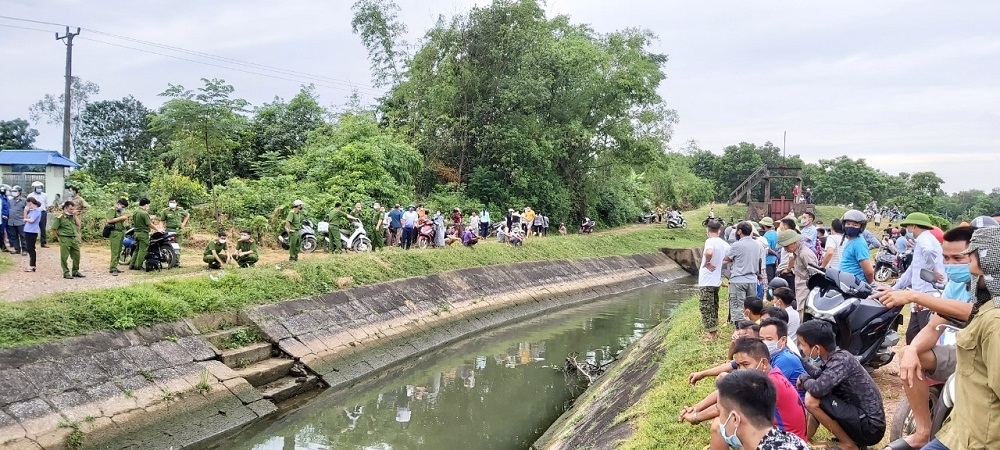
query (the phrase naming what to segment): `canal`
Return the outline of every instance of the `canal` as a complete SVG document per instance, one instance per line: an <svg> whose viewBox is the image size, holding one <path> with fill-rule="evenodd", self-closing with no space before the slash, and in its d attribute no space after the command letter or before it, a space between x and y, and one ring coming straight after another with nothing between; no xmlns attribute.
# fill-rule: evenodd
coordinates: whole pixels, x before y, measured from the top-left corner
<svg viewBox="0 0 1000 450"><path fill-rule="evenodd" d="M209 447L213 449L292 450L319 449L400 450L404 449L525 450L561 415L586 388L586 381L562 372L567 355L578 354L580 359L608 361L668 316L673 307L695 293L691 278L629 292L582 306L534 318L441 348L383 373L373 379L347 389L325 391L311 398L294 400L298 404L282 405L282 412Z"/></svg>

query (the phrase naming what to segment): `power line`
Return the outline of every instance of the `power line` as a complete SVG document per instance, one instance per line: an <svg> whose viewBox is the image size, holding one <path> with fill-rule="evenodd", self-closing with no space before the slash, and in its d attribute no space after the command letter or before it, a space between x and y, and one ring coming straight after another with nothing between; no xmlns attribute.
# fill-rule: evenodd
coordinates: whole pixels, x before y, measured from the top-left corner
<svg viewBox="0 0 1000 450"><path fill-rule="evenodd" d="M5 27L19 29L35 31L43 32L47 33L51 33L55 32L52 30L48 30L37 28L25 27L0 23L0 27Z"/></svg>
<svg viewBox="0 0 1000 450"><path fill-rule="evenodd" d="M291 81L302 82L302 78L327 83L339 84L347 87L338 87L315 83L330 88L362 92L374 95L379 93L375 87L367 84L329 77L241 60L207 53L130 37L88 28L84 28L89 32L152 47L183 53L194 56L240 66L297 77L297 79L290 79L258 72L250 71L162 53L93 39L86 39L92 41L114 46L125 48L210 66L229 69L246 73ZM0 15L0 18L4 19L64 27L68 25L9 16ZM9 25L4 25L16 28L28 28Z"/></svg>
<svg viewBox="0 0 1000 450"><path fill-rule="evenodd" d="M351 92L355 90L347 87L330 85L312 82L308 80L288 78L275 75L251 71L192 59L153 51L95 39L80 37L79 39L142 52L156 55L210 66L261 76L288 81L305 84L311 83L319 86ZM365 93L374 94L374 92L365 92Z"/></svg>

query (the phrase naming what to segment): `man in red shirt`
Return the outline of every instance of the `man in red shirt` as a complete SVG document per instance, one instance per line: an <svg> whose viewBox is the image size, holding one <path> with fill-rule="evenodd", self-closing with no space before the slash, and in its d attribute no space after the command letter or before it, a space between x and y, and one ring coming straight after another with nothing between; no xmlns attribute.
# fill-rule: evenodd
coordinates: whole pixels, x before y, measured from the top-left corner
<svg viewBox="0 0 1000 450"><path fill-rule="evenodd" d="M737 339L733 348L733 360L740 369L756 370L765 373L774 385L777 393L776 405L774 411L774 426L777 430L787 432L806 440L807 430L804 404L796 389L780 371L770 366L770 355L767 347L760 339L746 337ZM718 409L715 405L718 401L718 391L715 391L693 407L683 408L680 419L694 424L712 419L710 450L725 450L729 448L719 430L721 426Z"/></svg>

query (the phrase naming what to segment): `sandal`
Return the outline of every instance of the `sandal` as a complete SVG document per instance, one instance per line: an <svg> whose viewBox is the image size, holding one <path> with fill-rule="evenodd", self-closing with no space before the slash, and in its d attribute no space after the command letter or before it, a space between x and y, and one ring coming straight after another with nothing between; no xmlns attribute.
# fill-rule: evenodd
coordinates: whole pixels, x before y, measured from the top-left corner
<svg viewBox="0 0 1000 450"><path fill-rule="evenodd" d="M36 268L34 267L30 267L25 269L25 272L35 272L36 270Z"/></svg>

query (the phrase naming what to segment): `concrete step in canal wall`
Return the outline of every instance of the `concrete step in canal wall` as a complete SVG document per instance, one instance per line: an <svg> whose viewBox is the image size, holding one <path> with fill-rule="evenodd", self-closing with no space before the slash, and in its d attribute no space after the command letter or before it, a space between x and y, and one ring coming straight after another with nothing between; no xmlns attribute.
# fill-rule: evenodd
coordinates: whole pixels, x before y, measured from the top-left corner
<svg viewBox="0 0 1000 450"><path fill-rule="evenodd" d="M623 257L524 263L462 270L361 287L310 298L259 306L229 315L215 315L128 331L110 331L49 343L0 351L0 449L31 449L92 448L123 449L179 448L209 441L276 411L275 403L323 386L346 387L363 378L379 377L381 370L427 351L487 329L555 309L681 277L684 271L663 253Z"/></svg>

